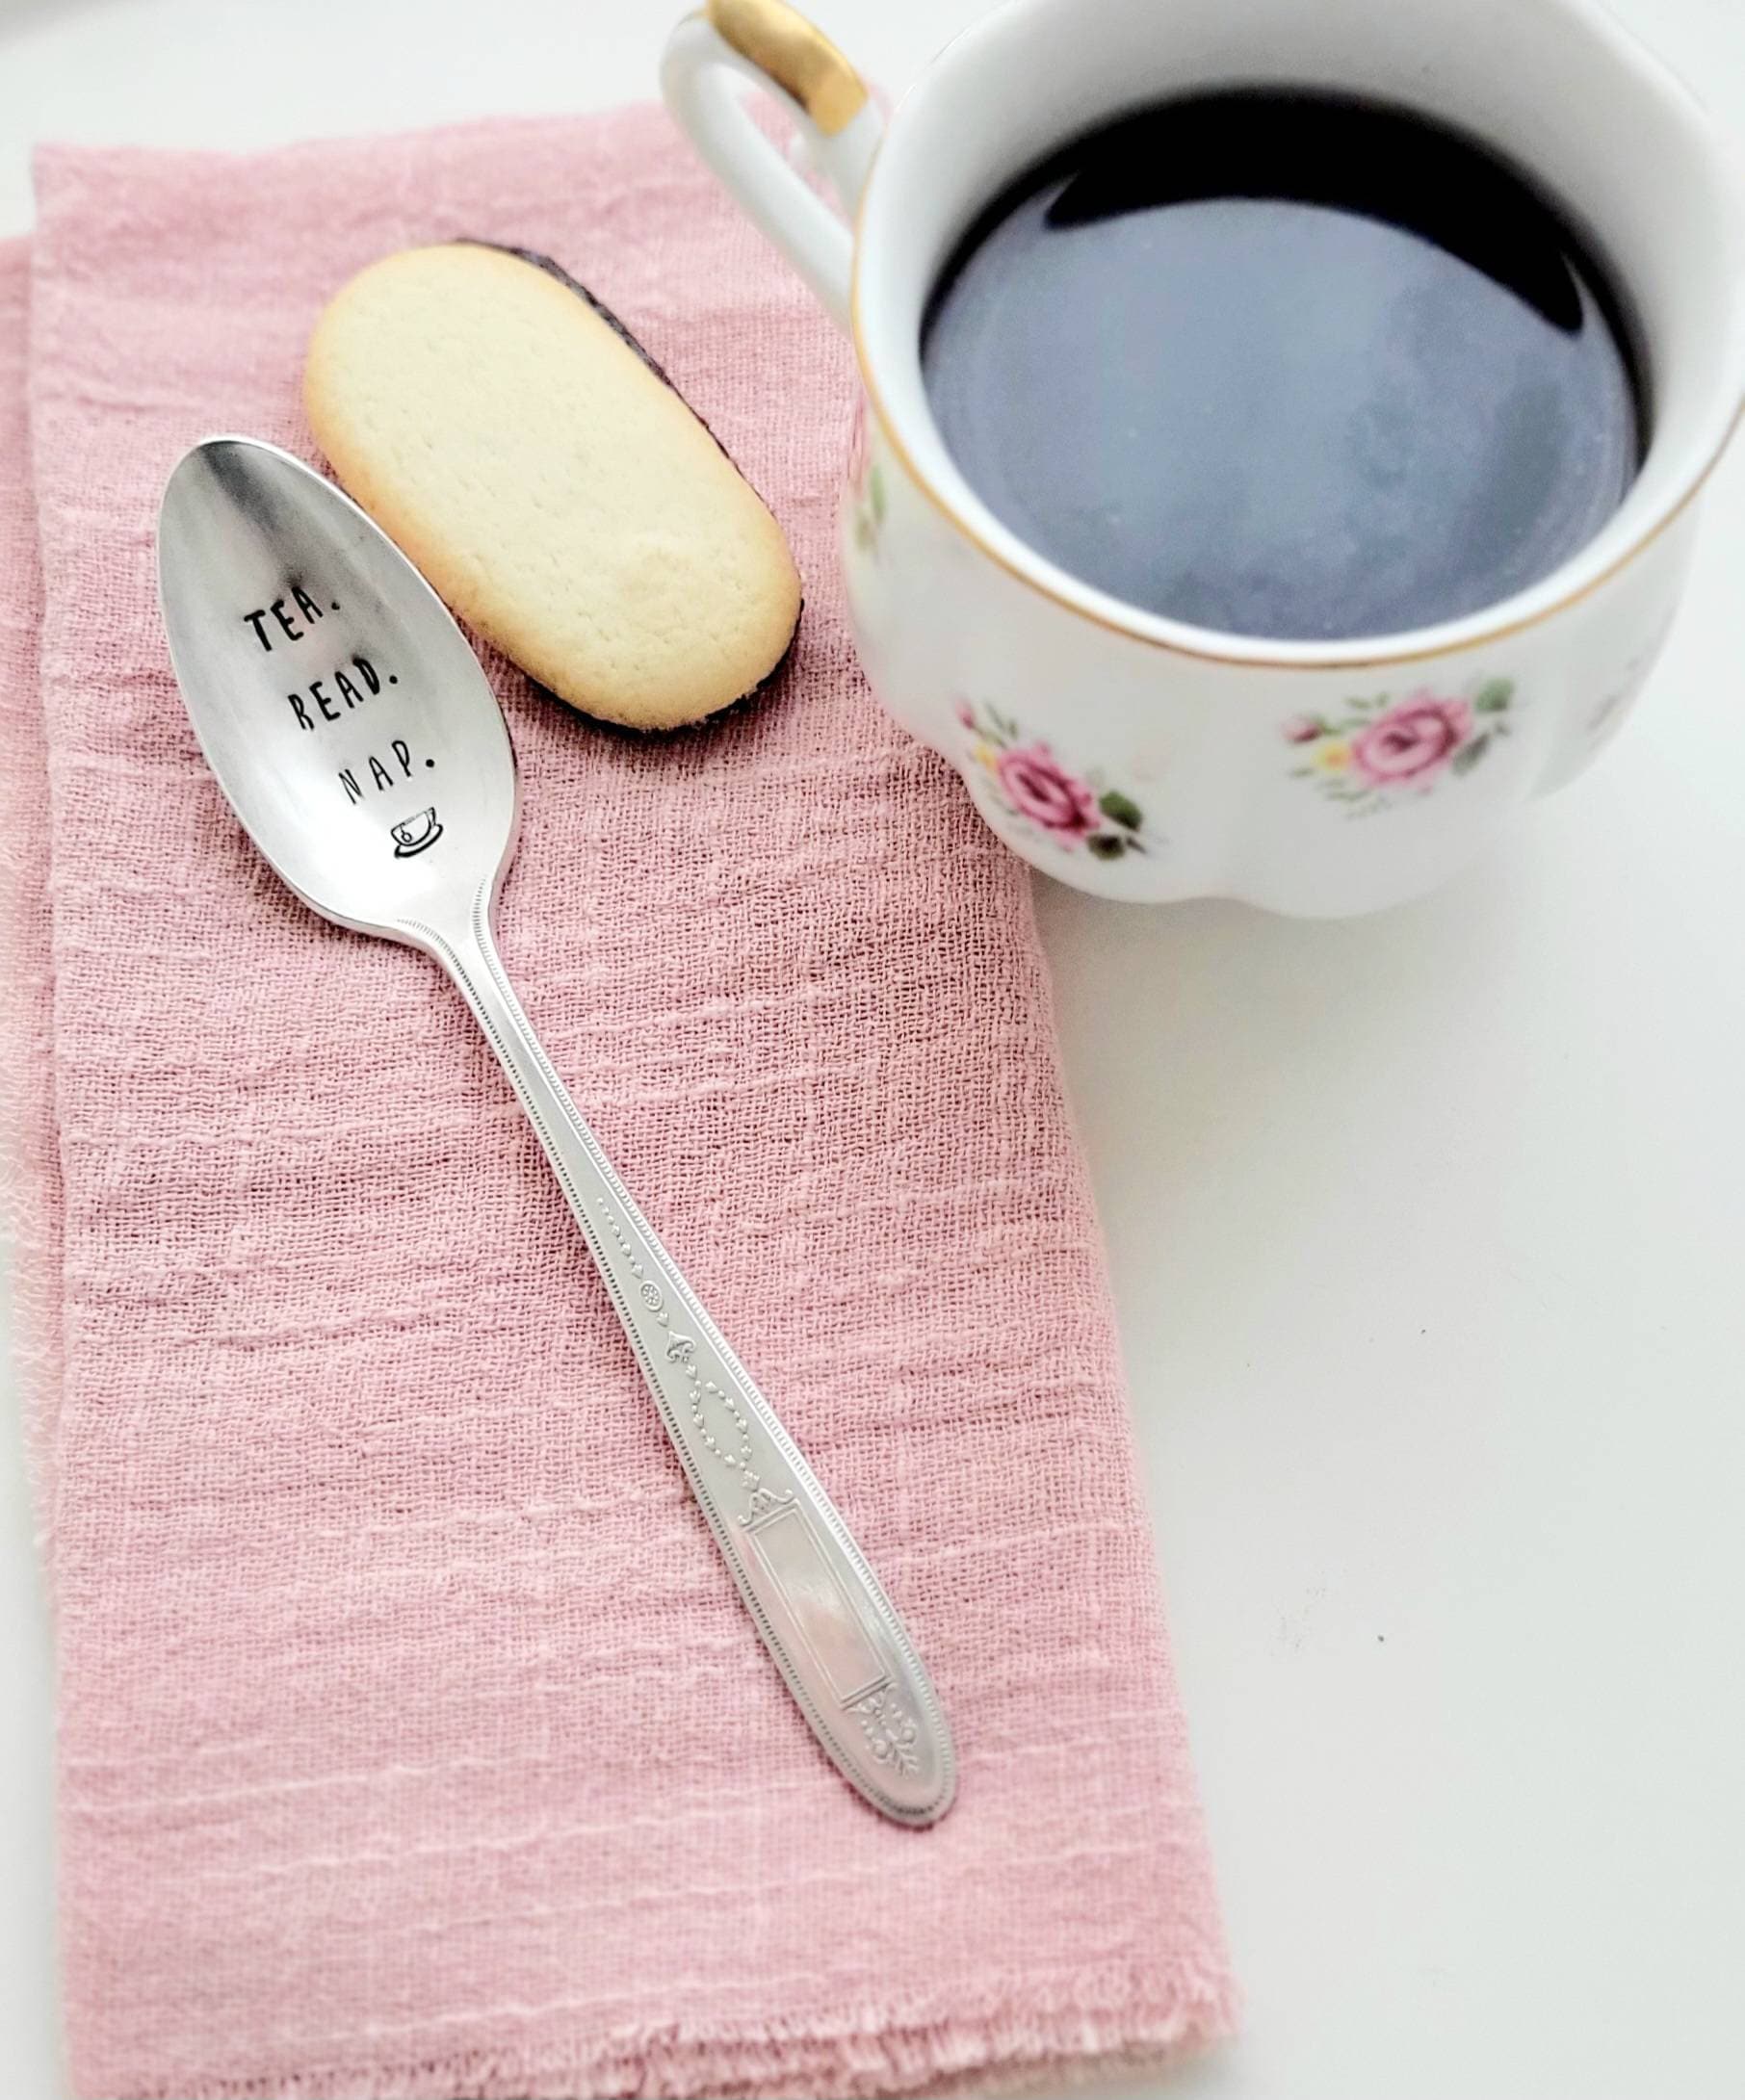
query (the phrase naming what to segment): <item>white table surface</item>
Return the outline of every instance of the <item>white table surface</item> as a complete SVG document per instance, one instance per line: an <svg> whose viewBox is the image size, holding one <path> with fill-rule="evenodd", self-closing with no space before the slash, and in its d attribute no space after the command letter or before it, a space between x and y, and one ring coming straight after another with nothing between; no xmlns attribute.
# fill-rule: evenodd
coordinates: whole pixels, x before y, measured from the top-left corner
<svg viewBox="0 0 1745 2100"><path fill-rule="evenodd" d="M1248 2014L1239 2041L1145 2090L1212 2100L1731 2100L1745 2092L1739 1978L1745 1971L1745 455L1713 482L1694 587L1642 713L1591 775L1533 816L1503 849L1431 900L1361 922L1301 925L1221 905L1120 909L1040 885L1071 1077L1107 1234L1183 1682ZM687 0L308 0L273 10L241 0L0 0L0 232L29 227L28 146L37 138L237 146L499 112L577 109L650 93L662 33ZM0 1441L0 2088L13 2100L61 2095L52 1923L49 1651L14 1434ZM1745 134L1745 11L1736 0L1625 0L1628 17ZM903 85L978 0L822 0L825 25L881 81Z"/></svg>

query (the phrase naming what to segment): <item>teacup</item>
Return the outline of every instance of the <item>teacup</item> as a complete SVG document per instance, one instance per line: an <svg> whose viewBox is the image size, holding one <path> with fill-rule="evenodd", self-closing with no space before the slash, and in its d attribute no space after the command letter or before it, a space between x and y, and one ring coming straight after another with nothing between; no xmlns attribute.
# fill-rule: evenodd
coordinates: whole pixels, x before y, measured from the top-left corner
<svg viewBox="0 0 1745 2100"><path fill-rule="evenodd" d="M885 706L960 771L982 817L1010 847L1052 875L1107 896L1154 901L1214 894L1306 917L1358 913L1418 895L1471 860L1521 804L1574 778L1619 728L1665 639L1688 568L1700 489L1738 418L1745 390L1745 210L1731 150L1692 95L1592 0L1010 0L945 50L885 125L848 61L782 0L713 0L673 33L662 69L666 101L707 162L854 339L862 382L842 513L840 554L859 654ZM1575 216L1620 278L1638 331L1652 426L1640 475L1601 531L1542 582L1476 613L1408 633L1327 643L1228 635L1136 609L1064 572L1001 524L953 465L930 416L920 362L923 313L945 260L988 199L1057 145L1134 105L1227 85L1304 86L1372 97L1460 127L1529 172ZM748 77L787 105L819 170L856 220L853 235L751 119L734 75Z"/></svg>

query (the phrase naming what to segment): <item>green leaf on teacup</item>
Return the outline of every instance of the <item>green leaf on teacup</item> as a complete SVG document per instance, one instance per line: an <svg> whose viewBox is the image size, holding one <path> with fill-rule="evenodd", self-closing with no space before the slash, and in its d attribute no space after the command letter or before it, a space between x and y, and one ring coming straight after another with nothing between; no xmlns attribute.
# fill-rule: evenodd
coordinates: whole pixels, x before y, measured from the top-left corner
<svg viewBox="0 0 1745 2100"><path fill-rule="evenodd" d="M1143 822L1142 812L1133 800L1117 791L1107 791L1100 796L1099 805L1102 813L1115 822L1132 831L1139 831Z"/></svg>
<svg viewBox="0 0 1745 2100"><path fill-rule="evenodd" d="M1127 849L1127 842L1117 834L1099 833L1088 836L1085 842L1088 850L1098 859L1112 860L1120 858Z"/></svg>
<svg viewBox="0 0 1745 2100"><path fill-rule="evenodd" d="M1514 690L1513 681L1498 678L1487 681L1479 689L1474 700L1474 708L1481 713L1500 713L1508 709Z"/></svg>
<svg viewBox="0 0 1745 2100"><path fill-rule="evenodd" d="M1463 775L1471 771L1483 756L1490 742L1490 737L1488 733L1478 737L1456 751L1451 762L1452 771L1458 775Z"/></svg>

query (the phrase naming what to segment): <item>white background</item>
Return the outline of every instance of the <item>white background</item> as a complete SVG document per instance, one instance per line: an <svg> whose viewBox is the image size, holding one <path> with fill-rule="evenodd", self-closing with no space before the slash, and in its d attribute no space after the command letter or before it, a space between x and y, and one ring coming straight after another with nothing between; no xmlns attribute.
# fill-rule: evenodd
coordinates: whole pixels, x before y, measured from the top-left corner
<svg viewBox="0 0 1745 2100"><path fill-rule="evenodd" d="M1533 815L1506 847L1431 900L1362 922L1301 925L1225 906L1112 907L1040 885L1071 1075L1107 1232L1179 1659L1248 2016L1238 2043L1146 2090L1205 2100L1736 2100L1745 2089L1745 1690L1740 1628L1745 1555L1745 454L1715 479L1692 594L1640 714L1592 775ZM273 9L240 0L0 1L0 232L29 227L28 144L37 138L238 146L504 111L581 109L651 93L662 34L688 0L310 0ZM13 1436L0 1451L0 2088L21 2100L61 2093L53 1952L48 1645ZM1745 11L1736 0L1627 0L1628 17L1745 136ZM820 0L823 22L871 74L899 89L979 0Z"/></svg>

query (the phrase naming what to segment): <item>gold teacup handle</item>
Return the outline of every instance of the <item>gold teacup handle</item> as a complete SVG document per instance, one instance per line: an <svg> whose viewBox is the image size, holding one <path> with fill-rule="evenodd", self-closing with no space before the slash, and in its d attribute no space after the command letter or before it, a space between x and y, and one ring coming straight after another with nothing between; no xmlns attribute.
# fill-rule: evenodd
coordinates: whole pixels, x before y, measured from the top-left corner
<svg viewBox="0 0 1745 2100"><path fill-rule="evenodd" d="M789 257L840 325L847 327L852 240L847 228L752 120L732 76L747 77L785 107L794 118L809 156L851 215L883 127L864 81L841 52L805 17L780 0L708 0L707 6L676 26L663 58L661 83L666 105L712 169L768 237Z"/></svg>

